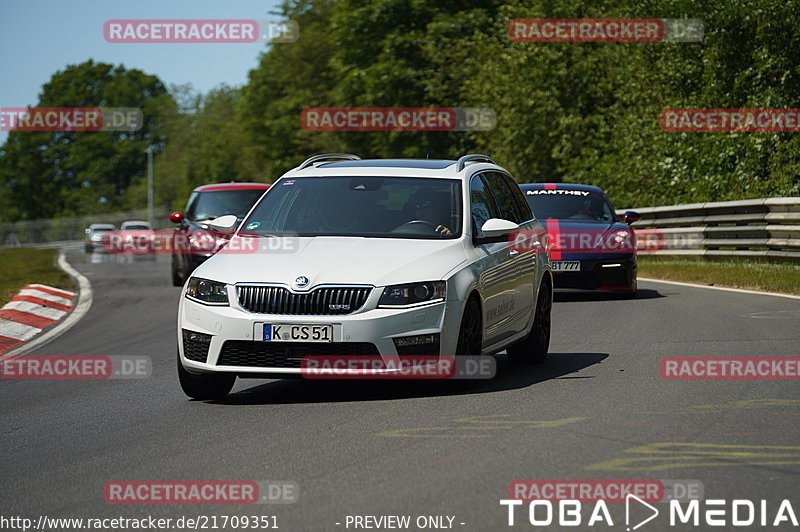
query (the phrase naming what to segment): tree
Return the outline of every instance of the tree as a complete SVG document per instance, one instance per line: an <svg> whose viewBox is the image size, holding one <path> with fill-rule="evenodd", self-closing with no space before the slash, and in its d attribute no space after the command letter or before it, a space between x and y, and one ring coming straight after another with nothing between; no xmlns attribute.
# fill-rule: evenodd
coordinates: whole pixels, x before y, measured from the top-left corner
<svg viewBox="0 0 800 532"><path fill-rule="evenodd" d="M132 185L144 178L144 150L148 145L163 143L162 126L157 111L171 98L160 80L141 71L89 60L56 73L43 87L36 107L132 107L142 109L144 120L142 128L134 132L73 132L65 131L43 132L11 131L0 155L0 186L11 208L0 214L5 219L27 219L97 213L127 207L126 194Z"/></svg>

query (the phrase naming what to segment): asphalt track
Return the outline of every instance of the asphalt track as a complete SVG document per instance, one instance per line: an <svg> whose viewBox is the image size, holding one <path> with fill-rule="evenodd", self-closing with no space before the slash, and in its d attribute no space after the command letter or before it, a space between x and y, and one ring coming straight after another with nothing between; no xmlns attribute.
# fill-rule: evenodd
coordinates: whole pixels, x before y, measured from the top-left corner
<svg viewBox="0 0 800 532"><path fill-rule="evenodd" d="M178 386L175 363L177 289L171 286L166 258L122 262L106 257L94 263L77 251L67 259L93 283L94 301L87 315L70 330L32 355L146 355L153 360L153 377L139 380L0 380L2 515L32 517L164 517L209 515L275 515L284 531L345 530L347 515L454 515L454 530L532 530L526 511L518 510L515 527L507 527L507 510L499 504L514 479L697 479L704 484L705 498L768 500L771 510L787 497L800 511L800 395L797 381L670 381L660 378L659 360L666 355L800 355L800 300L642 282L639 298L628 301L594 295L557 294L551 352L545 365L519 369L498 355L498 376L466 392L443 388L438 383L279 381L240 380L224 402L189 401ZM300 486L300 501L285 505L110 505L103 500L102 487L110 480L193 480L292 480ZM593 530L625 530L623 505L611 505L615 527L597 526ZM640 530L676 530L659 517Z"/></svg>

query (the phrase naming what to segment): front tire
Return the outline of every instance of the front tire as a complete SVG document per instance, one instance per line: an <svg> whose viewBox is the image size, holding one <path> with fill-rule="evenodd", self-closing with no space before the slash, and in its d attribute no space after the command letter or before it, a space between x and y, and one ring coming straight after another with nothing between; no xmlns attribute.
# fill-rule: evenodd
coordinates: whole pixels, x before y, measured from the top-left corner
<svg viewBox="0 0 800 532"><path fill-rule="evenodd" d="M545 361L549 347L551 326L552 296L552 288L549 282L545 281L540 288L536 306L534 322L530 332L526 338L518 343L507 348L507 353L511 362L517 364L538 364Z"/></svg>
<svg viewBox="0 0 800 532"><path fill-rule="evenodd" d="M480 305L475 297L471 297L466 303L462 317L456 349L455 356L460 357L468 356L473 357L479 357L482 353L482 319ZM454 379L450 381L450 385L456 390L467 390L472 388L477 383L477 379L465 379Z"/></svg>
<svg viewBox="0 0 800 532"><path fill-rule="evenodd" d="M230 391L235 383L236 377L234 374L229 374L225 373L197 375L189 373L183 366L178 355L177 365L180 384L185 394L191 398L201 400L211 400L224 398Z"/></svg>
<svg viewBox="0 0 800 532"><path fill-rule="evenodd" d="M480 356L482 351L482 322L480 306L475 298L470 298L467 302L464 311L461 322L456 350L456 356Z"/></svg>

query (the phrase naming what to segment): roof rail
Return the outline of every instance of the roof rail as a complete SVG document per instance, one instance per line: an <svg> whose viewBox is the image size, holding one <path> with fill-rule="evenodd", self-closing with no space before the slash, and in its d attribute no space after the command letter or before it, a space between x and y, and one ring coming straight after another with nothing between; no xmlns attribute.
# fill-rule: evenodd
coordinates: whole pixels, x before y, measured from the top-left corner
<svg viewBox="0 0 800 532"><path fill-rule="evenodd" d="M326 154L321 154L310 157L295 169L301 170L311 166L317 162L328 160L360 160L361 158L356 155L344 153L330 153Z"/></svg>
<svg viewBox="0 0 800 532"><path fill-rule="evenodd" d="M468 162L475 161L485 162L493 164L496 164L490 157L485 155L479 154L470 154L462 156L458 159L457 164L457 173L463 170Z"/></svg>

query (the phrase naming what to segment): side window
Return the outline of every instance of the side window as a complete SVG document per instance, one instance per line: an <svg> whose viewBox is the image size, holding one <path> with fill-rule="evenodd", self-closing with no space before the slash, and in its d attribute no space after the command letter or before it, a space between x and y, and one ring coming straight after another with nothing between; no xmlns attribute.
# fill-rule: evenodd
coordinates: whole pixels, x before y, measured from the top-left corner
<svg viewBox="0 0 800 532"><path fill-rule="evenodd" d="M522 223L531 220L535 217L530 206L527 201L518 184L509 177L504 175L505 180L512 191L512 195L514 198L517 206L517 210L521 215L521 219L518 223Z"/></svg>
<svg viewBox="0 0 800 532"><path fill-rule="evenodd" d="M472 228L474 236L479 237L483 236L481 228L486 221L491 218L496 218L500 216L498 209L491 194L488 189L481 175L477 175L471 178L470 187L470 209L472 220Z"/></svg>
<svg viewBox="0 0 800 532"><path fill-rule="evenodd" d="M521 199L524 203L524 198L517 198L520 194L518 188L507 176L494 172L486 173L487 180L493 194L497 201L501 218L520 224L530 219L530 208L522 209L518 200Z"/></svg>

